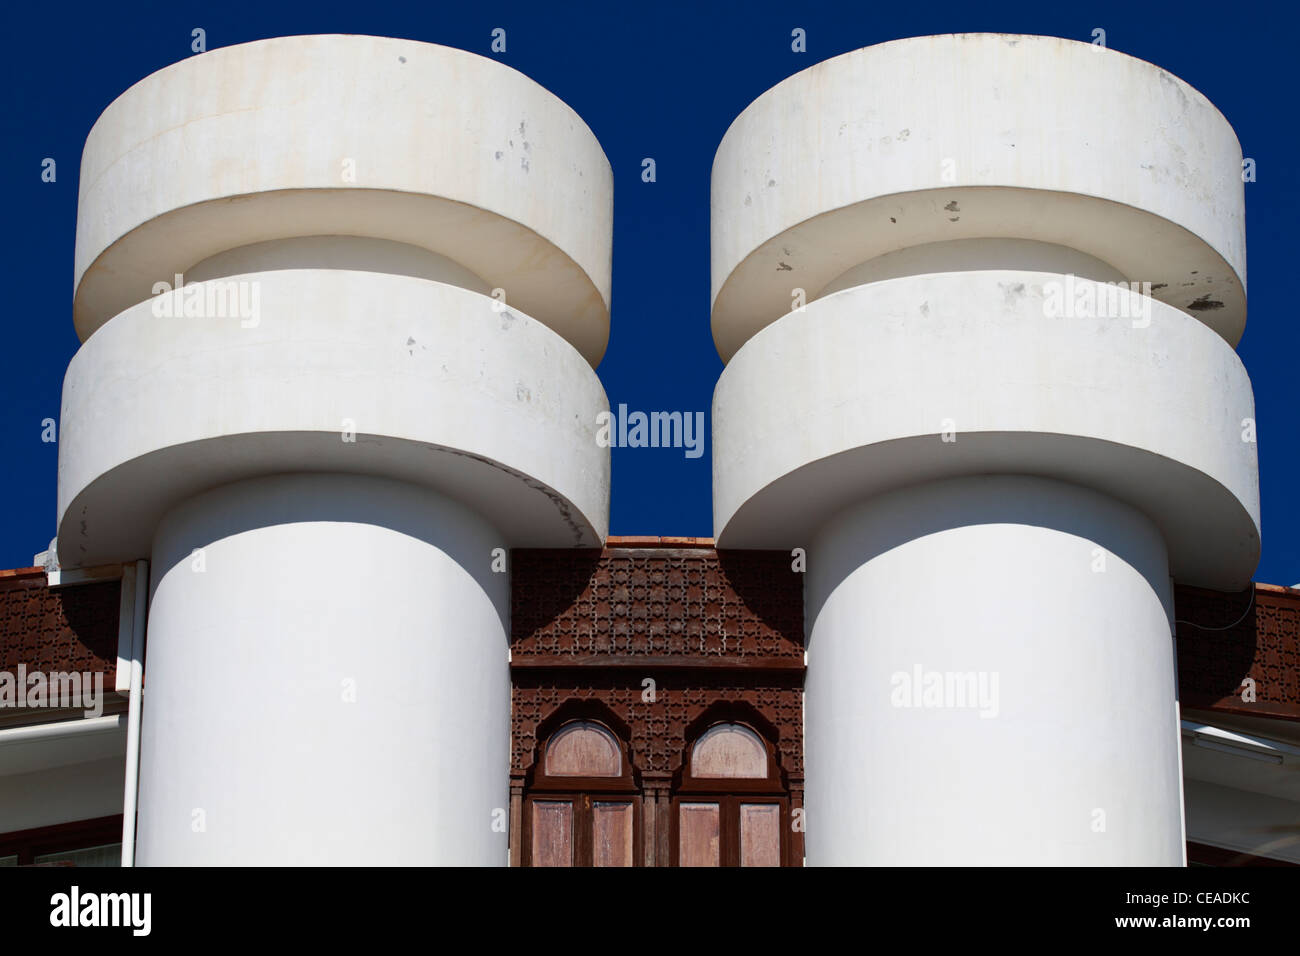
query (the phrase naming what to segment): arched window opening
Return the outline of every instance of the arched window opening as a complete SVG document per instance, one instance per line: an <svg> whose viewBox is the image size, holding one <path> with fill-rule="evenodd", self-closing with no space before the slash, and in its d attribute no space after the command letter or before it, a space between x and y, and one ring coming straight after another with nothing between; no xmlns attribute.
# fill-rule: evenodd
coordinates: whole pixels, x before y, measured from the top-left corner
<svg viewBox="0 0 1300 956"><path fill-rule="evenodd" d="M532 866L634 866L639 855L640 796L623 741L605 724L592 719L576 719L561 724L544 742L524 802L523 863Z"/></svg>
<svg viewBox="0 0 1300 956"><path fill-rule="evenodd" d="M730 721L713 724L699 734L690 746L674 797L674 862L680 866L790 866L789 795L779 773L772 744L747 724Z"/></svg>

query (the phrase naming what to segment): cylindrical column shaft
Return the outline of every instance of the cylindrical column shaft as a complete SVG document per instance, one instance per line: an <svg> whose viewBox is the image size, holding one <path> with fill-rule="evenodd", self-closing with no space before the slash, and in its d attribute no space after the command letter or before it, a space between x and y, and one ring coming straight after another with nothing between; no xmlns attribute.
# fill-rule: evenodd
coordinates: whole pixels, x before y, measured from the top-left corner
<svg viewBox="0 0 1300 956"><path fill-rule="evenodd" d="M1164 541L1151 521L1125 505L1079 486L1035 477L985 476L935 482L881 496L837 516L812 540L808 587L809 662L806 705L807 855L809 864L958 865L1036 864L1179 865L1182 860L1181 809L1170 614L1172 602Z"/></svg>
<svg viewBox="0 0 1300 956"><path fill-rule="evenodd" d="M507 658L508 575L491 570L500 535L472 511L427 489L375 477L304 474L267 477L224 486L178 505L163 519L155 537L141 772L138 860L142 864L505 864L506 834L491 810L508 807L509 684Z"/></svg>

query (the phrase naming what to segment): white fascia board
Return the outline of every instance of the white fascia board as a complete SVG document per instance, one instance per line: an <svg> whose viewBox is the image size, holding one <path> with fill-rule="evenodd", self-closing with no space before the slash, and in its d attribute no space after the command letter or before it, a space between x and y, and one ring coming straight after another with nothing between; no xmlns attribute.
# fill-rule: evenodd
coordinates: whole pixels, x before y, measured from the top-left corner
<svg viewBox="0 0 1300 956"><path fill-rule="evenodd" d="M1279 761L1292 762L1300 758L1300 748L1270 739L1241 733L1190 720L1181 720L1182 736L1227 753L1240 752L1240 756L1263 755L1274 757Z"/></svg>
<svg viewBox="0 0 1300 956"><path fill-rule="evenodd" d="M47 572L47 585L52 589L77 585L96 583L121 579L123 575L123 564L106 564L92 567L52 570Z"/></svg>

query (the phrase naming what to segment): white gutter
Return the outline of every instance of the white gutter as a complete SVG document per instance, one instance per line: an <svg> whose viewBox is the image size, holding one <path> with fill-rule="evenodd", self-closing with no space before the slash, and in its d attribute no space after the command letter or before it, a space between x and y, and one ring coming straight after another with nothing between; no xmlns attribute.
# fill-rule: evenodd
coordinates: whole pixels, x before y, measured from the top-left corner
<svg viewBox="0 0 1300 956"><path fill-rule="evenodd" d="M117 714L95 718L71 719L39 724L0 729L0 747L10 744L57 738L66 738L103 733L118 732L122 728L123 715Z"/></svg>
<svg viewBox="0 0 1300 956"><path fill-rule="evenodd" d="M132 569L129 565L123 568L123 590L133 583L132 634L129 668L130 674L124 795L123 804L123 828L121 866L131 868L134 864L140 740L144 639L148 598L149 568L147 560L138 560Z"/></svg>
<svg viewBox="0 0 1300 956"><path fill-rule="evenodd" d="M1187 867L1187 810L1185 788L1185 773L1183 749L1180 737L1175 748L1178 762L1178 803L1180 822L1180 831L1181 867ZM1171 663L1174 679L1174 697L1173 708L1176 727L1182 727L1181 692L1178 676L1178 655L1176 625L1170 612L1170 643ZM1170 578L1170 589L1174 583Z"/></svg>

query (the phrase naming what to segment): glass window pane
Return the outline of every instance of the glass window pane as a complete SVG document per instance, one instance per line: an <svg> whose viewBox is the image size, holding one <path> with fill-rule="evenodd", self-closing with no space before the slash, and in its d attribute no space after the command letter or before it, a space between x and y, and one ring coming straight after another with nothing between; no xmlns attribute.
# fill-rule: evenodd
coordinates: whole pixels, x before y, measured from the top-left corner
<svg viewBox="0 0 1300 956"><path fill-rule="evenodd" d="M116 843L89 848L36 855L33 859L34 864L47 864L68 863L78 867L119 867L121 863L121 843Z"/></svg>
<svg viewBox="0 0 1300 956"><path fill-rule="evenodd" d="M617 743L606 729L593 722L577 721L563 727L552 736L548 745L545 762L545 773L555 776L583 776L587 777L608 776L618 777L621 773L621 756Z"/></svg>
<svg viewBox="0 0 1300 956"><path fill-rule="evenodd" d="M741 866L770 867L780 866L780 809L778 804L766 803L762 804L742 804L740 810L741 841Z"/></svg>
<svg viewBox="0 0 1300 956"><path fill-rule="evenodd" d="M593 806L593 866L625 867L633 865L633 805L627 802L597 802Z"/></svg>
<svg viewBox="0 0 1300 956"><path fill-rule="evenodd" d="M17 866L17 855L10 855L8 856L0 856L0 867Z"/></svg>
<svg viewBox="0 0 1300 956"><path fill-rule="evenodd" d="M721 724L709 729L697 742L692 753L691 771L693 776L704 778L765 778L768 774L768 763L766 747L758 736L746 727L734 724Z"/></svg>
<svg viewBox="0 0 1300 956"><path fill-rule="evenodd" d="M679 809L679 865L683 867L720 867L719 823L720 817L718 803L681 803Z"/></svg>
<svg viewBox="0 0 1300 956"><path fill-rule="evenodd" d="M531 862L534 867L564 867L573 866L573 817L572 806L569 802L549 801L537 801L532 804L532 843Z"/></svg>

